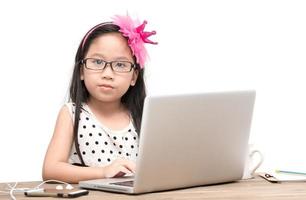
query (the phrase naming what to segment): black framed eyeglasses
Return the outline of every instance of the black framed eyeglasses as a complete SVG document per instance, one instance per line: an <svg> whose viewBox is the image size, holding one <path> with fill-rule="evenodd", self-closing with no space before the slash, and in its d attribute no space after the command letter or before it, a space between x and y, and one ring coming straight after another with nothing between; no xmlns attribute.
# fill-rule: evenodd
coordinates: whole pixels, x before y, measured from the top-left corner
<svg viewBox="0 0 306 200"><path fill-rule="evenodd" d="M102 71L108 65L106 64L110 64L110 66L113 71L123 73L130 72L135 66L136 65L131 62L127 61L112 61L108 62L101 59L93 58L86 58L81 61L82 64L84 64L85 68L91 70L98 71Z"/></svg>

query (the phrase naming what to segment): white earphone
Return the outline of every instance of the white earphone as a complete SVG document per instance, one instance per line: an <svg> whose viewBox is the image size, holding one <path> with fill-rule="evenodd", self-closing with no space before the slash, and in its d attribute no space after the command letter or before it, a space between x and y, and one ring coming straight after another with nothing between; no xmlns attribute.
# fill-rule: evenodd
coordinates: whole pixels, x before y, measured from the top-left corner
<svg viewBox="0 0 306 200"><path fill-rule="evenodd" d="M75 188L71 185L69 184L68 184L67 186L66 184L66 189L71 190Z"/></svg>
<svg viewBox="0 0 306 200"><path fill-rule="evenodd" d="M65 189L70 190L72 190L74 187L72 185L68 184L67 183ZM57 185L55 189L58 190L63 190L64 189L63 185Z"/></svg>

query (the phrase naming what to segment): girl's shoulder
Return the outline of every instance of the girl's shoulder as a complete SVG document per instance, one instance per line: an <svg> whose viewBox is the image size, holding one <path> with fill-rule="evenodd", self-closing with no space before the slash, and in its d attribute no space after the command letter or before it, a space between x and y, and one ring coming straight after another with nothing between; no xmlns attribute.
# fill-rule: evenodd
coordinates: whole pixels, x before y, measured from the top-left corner
<svg viewBox="0 0 306 200"><path fill-rule="evenodd" d="M67 102L63 105L66 106L69 110L70 112L74 114L75 110L76 106L75 108L75 103L73 102ZM82 111L84 111L88 112L87 108L87 104L86 103L82 103L81 108Z"/></svg>
<svg viewBox="0 0 306 200"><path fill-rule="evenodd" d="M75 103L71 102L67 102L63 105L68 108L70 114L71 113L72 114L73 113L74 115L75 107Z"/></svg>
<svg viewBox="0 0 306 200"><path fill-rule="evenodd" d="M74 119L76 107L74 102L67 102L62 106L67 108L70 115L73 119ZM80 113L80 115L89 115L89 111L88 111L86 103L82 103Z"/></svg>

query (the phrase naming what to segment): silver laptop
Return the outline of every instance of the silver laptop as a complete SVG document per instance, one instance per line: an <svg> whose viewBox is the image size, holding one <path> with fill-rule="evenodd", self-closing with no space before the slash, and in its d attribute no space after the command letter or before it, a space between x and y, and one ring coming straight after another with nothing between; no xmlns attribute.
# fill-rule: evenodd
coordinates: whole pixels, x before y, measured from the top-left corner
<svg viewBox="0 0 306 200"><path fill-rule="evenodd" d="M79 182L79 186L84 188L134 194L151 192L220 183L231 182L242 178L247 149L255 95L255 91L234 91L232 92L218 92L195 94L174 95L160 96L148 96L145 100L141 128L139 153L136 165L136 172L133 177L102 179L83 181Z"/></svg>

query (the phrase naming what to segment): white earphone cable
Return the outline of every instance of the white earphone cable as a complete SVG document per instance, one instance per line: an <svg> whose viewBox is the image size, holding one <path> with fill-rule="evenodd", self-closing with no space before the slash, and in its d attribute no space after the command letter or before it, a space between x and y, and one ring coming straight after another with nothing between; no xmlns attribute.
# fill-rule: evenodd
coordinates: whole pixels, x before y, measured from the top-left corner
<svg viewBox="0 0 306 200"><path fill-rule="evenodd" d="M44 181L33 188L16 188L16 187L18 183L19 182L15 182L14 186L9 183L7 183L8 188L6 190L8 191L0 191L0 193L2 193L9 194L11 199L12 200L16 200L16 197L14 196L14 192L24 192L32 189L36 190L34 189L41 189L40 187L44 184L46 183L53 182L64 184L66 185L66 189L73 189L73 185L72 187L69 183L63 181L55 180L48 180Z"/></svg>

